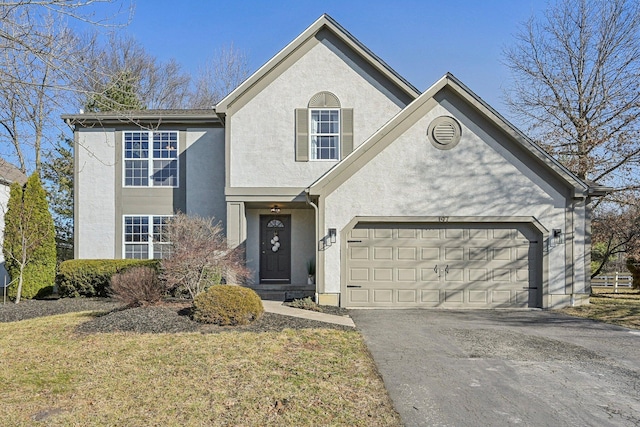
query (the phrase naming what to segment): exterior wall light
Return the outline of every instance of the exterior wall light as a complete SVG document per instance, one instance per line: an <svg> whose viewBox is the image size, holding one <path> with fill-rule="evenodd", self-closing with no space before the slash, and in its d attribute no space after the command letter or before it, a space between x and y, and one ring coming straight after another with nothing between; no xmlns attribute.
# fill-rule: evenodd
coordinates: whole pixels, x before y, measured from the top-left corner
<svg viewBox="0 0 640 427"><path fill-rule="evenodd" d="M279 206L278 205L274 205L271 209L271 213L277 214L280 213L281 210Z"/></svg>
<svg viewBox="0 0 640 427"><path fill-rule="evenodd" d="M552 232L553 241L554 245L558 245L563 243L563 234L561 229L553 229Z"/></svg>
<svg viewBox="0 0 640 427"><path fill-rule="evenodd" d="M336 239L337 231L335 228L329 228L329 239L331 244L336 243Z"/></svg>

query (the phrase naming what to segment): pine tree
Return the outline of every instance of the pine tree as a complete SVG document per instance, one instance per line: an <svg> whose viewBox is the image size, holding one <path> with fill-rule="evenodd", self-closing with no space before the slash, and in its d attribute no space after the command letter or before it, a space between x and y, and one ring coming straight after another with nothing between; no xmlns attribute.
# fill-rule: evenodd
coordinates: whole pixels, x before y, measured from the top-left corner
<svg viewBox="0 0 640 427"><path fill-rule="evenodd" d="M3 250L5 258L6 268L13 282L9 288L9 294L18 304L21 298L33 298L53 287L55 278L56 260L56 253L55 232L53 220L49 211L46 195L37 172L28 177L27 183L23 186L17 183L13 183L10 189L10 196L5 217L5 224Z"/></svg>
<svg viewBox="0 0 640 427"><path fill-rule="evenodd" d="M143 110L144 106L138 97L136 88L137 84L135 77L129 72L126 71L118 73L102 93L93 95L87 102L86 107L89 112L105 112L114 111Z"/></svg>
<svg viewBox="0 0 640 427"><path fill-rule="evenodd" d="M47 161L42 164L42 173L43 183L48 195L49 205L53 216L56 232L57 253L59 262L73 258L73 217L74 199L73 188L74 184L73 167L73 140L68 138L61 138L59 142L47 156Z"/></svg>

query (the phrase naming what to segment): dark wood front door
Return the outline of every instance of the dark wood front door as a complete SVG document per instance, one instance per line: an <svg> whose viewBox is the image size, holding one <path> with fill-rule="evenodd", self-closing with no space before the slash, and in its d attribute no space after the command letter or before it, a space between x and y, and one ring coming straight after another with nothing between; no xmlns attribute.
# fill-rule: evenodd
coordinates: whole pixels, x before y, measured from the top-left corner
<svg viewBox="0 0 640 427"><path fill-rule="evenodd" d="M291 219L289 215L260 215L260 248L261 252L260 259L260 283L290 283L291 271L291 228L290 230Z"/></svg>

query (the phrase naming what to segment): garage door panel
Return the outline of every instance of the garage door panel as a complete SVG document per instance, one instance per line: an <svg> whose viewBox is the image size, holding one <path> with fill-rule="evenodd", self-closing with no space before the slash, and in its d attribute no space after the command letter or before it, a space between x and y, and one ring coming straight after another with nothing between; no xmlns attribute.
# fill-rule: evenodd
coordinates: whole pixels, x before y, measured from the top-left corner
<svg viewBox="0 0 640 427"><path fill-rule="evenodd" d="M374 268L373 271L373 280L376 282L392 282L393 280L393 269L391 268Z"/></svg>
<svg viewBox="0 0 640 427"><path fill-rule="evenodd" d="M445 247L445 260L463 260L464 258L464 249L459 247Z"/></svg>
<svg viewBox="0 0 640 427"><path fill-rule="evenodd" d="M398 302L401 303L414 303L418 302L417 299L417 291L415 290L400 289L399 291L398 289Z"/></svg>
<svg viewBox="0 0 640 427"><path fill-rule="evenodd" d="M488 303L488 292L484 290L469 290L469 303L472 304L483 304L483 305Z"/></svg>
<svg viewBox="0 0 640 427"><path fill-rule="evenodd" d="M393 247L374 247L373 250L373 259L376 260L392 260L393 258Z"/></svg>
<svg viewBox="0 0 640 427"><path fill-rule="evenodd" d="M418 251L416 247L398 247L397 255L397 259L400 260L417 260L417 253Z"/></svg>
<svg viewBox="0 0 640 427"><path fill-rule="evenodd" d="M440 253L440 248L438 247L422 247L421 250L421 259L424 260L434 260L439 261L441 256Z"/></svg>
<svg viewBox="0 0 640 427"><path fill-rule="evenodd" d="M352 283L362 288L349 288L346 292L346 306L408 306L464 308L518 307L537 306L539 299L531 281L535 275L530 265L536 265L537 246L528 242L538 239L538 234L527 225L475 224L385 224L363 225L357 226L350 234L357 242L347 242L347 286Z"/></svg>
<svg viewBox="0 0 640 427"><path fill-rule="evenodd" d="M374 289L373 292L373 302L376 303L389 303L393 302L392 295L393 297L393 290L391 289Z"/></svg>

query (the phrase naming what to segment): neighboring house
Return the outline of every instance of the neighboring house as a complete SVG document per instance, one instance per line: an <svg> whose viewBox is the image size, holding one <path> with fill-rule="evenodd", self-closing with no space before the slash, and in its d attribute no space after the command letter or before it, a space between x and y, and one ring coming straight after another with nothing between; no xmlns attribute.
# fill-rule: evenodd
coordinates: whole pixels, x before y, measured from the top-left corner
<svg viewBox="0 0 640 427"><path fill-rule="evenodd" d="M127 115L103 113L62 116L75 130L75 257L80 258L161 257L165 251L160 241L165 219L177 211L215 217L224 224L230 245L244 247L247 265L254 271L252 287L261 291L291 295L310 290L321 303L354 307L446 307L457 308L540 307L547 308L585 303L589 295L589 198L602 195L608 190L583 182L527 138L449 73L422 94L333 20L325 14L211 110L139 111ZM307 261L317 262L315 284L307 285Z"/></svg>
<svg viewBox="0 0 640 427"><path fill-rule="evenodd" d="M4 216L6 211L10 193L10 187L13 182L18 182L25 185L27 179L26 175L23 173L16 167L2 159L0 159L0 249L4 241L4 237L3 233L4 227ZM5 284L9 285L10 278L5 268L5 261L3 252L0 252L0 298Z"/></svg>

